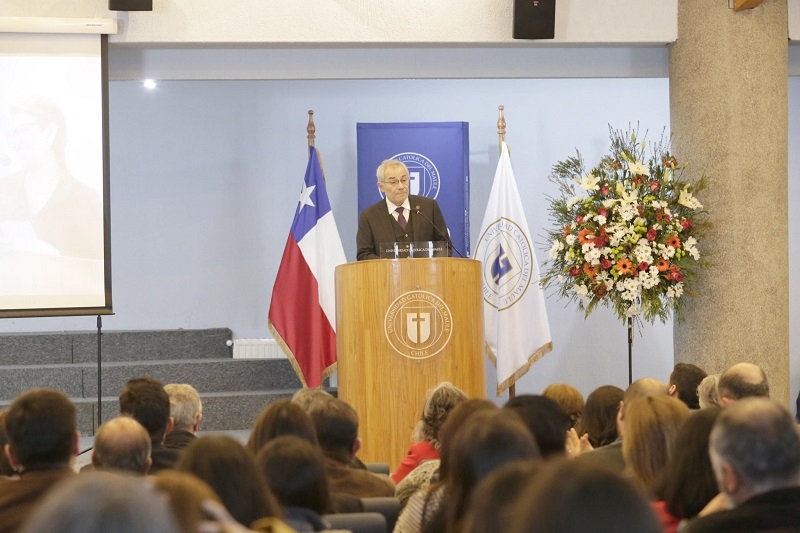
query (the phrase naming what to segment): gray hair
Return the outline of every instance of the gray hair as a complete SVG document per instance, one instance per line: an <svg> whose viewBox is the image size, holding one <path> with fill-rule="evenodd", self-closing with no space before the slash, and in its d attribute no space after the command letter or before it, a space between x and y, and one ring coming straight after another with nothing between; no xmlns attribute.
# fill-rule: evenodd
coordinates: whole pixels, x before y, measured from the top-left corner
<svg viewBox="0 0 800 533"><path fill-rule="evenodd" d="M164 388L169 397L170 403L170 415L173 419L175 429L192 430L196 421L198 416L202 414L202 403L199 394L195 388L188 384L173 384L165 384Z"/></svg>

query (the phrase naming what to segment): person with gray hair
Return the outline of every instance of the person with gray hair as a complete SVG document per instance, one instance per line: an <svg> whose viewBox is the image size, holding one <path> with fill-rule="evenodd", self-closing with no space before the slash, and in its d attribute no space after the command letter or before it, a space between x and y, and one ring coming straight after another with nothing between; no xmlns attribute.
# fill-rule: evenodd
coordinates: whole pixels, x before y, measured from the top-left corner
<svg viewBox="0 0 800 533"><path fill-rule="evenodd" d="M697 391L700 408L705 409L715 407L720 407L717 386L720 378L720 374L712 374L703 379L697 387Z"/></svg>
<svg viewBox="0 0 800 533"><path fill-rule="evenodd" d="M755 397L760 397L769 398L769 386L767 378L762 368L757 365L750 363L738 363L727 370L721 375L717 387L719 400L721 407L726 407L739 400L744 398Z"/></svg>
<svg viewBox="0 0 800 533"><path fill-rule="evenodd" d="M710 436L709 453L720 494L706 510L711 511L718 506L724 509L691 521L686 530L690 533L796 531L800 528L800 434L790 413L782 406L766 398L748 398L736 402L722 411L714 425Z"/></svg>
<svg viewBox="0 0 800 533"><path fill-rule="evenodd" d="M187 447L194 441L202 419L202 404L199 393L193 386L186 384L171 383L163 387L169 397L170 407L170 415L173 420L173 428L166 436L164 440L164 446L171 449L181 450Z"/></svg>
<svg viewBox="0 0 800 533"><path fill-rule="evenodd" d="M167 505L167 501L149 484L141 480L104 472L90 472L59 483L45 498L21 529L19 533L104 533L108 532L123 533L179 533L180 529Z"/></svg>
<svg viewBox="0 0 800 533"><path fill-rule="evenodd" d="M149 435L142 425L132 418L125 416L121 416L112 419L102 424L95 435L92 456L92 463L95 469L122 471L146 476L152 463L151 454L151 443Z"/></svg>

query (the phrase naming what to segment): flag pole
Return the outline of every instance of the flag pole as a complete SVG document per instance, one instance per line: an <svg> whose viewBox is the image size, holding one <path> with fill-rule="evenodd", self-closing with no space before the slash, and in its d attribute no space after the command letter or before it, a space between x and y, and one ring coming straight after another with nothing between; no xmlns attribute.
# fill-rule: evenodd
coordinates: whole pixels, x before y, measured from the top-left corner
<svg viewBox="0 0 800 533"><path fill-rule="evenodd" d="M504 105L498 106L499 116L497 122L498 133L499 143L498 142L499 153L502 154L502 146L505 141L506 127L506 123L503 112L504 110ZM509 399L515 398L516 394L516 389L515 384L511 384L508 389L509 393Z"/></svg>
<svg viewBox="0 0 800 533"><path fill-rule="evenodd" d="M308 114L309 116L307 128L307 132L308 146L311 147L315 145L315 136L316 128L313 119L314 111L309 109Z"/></svg>

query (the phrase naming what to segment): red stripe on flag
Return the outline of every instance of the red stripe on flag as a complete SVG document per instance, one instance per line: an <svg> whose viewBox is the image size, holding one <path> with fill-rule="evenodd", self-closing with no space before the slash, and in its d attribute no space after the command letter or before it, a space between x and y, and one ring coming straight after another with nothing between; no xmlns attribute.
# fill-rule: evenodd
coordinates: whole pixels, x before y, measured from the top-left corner
<svg viewBox="0 0 800 533"><path fill-rule="evenodd" d="M336 361L336 340L334 331L319 303L319 285L290 231L274 286L269 312L269 320L293 355L308 387L316 387L322 384L322 373Z"/></svg>

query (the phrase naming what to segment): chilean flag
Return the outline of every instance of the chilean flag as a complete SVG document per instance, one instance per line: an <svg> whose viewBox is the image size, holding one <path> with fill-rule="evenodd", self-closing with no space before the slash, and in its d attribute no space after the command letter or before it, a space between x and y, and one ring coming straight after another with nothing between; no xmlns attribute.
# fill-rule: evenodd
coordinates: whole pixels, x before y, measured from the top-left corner
<svg viewBox="0 0 800 533"><path fill-rule="evenodd" d="M268 317L268 327L288 357L304 387L318 387L335 369L336 360L335 305L334 271L337 266L346 262L343 248L330 205L323 173L316 149L311 145L308 164L299 200L274 286Z"/></svg>

